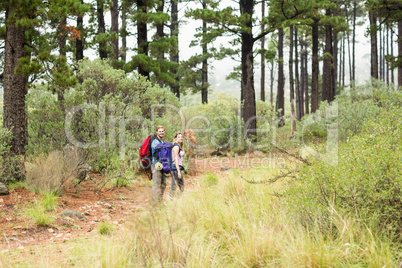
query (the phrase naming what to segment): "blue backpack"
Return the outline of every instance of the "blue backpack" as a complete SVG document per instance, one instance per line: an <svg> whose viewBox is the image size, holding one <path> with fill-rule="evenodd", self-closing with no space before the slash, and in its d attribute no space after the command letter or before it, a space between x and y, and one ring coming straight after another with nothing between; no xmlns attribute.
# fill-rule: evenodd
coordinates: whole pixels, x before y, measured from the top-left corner
<svg viewBox="0 0 402 268"><path fill-rule="evenodd" d="M162 163L163 167L161 171L164 173L170 173L171 169L172 159L172 147L173 147L172 143L159 143L156 148L155 153L156 158L157 162L158 162Z"/></svg>

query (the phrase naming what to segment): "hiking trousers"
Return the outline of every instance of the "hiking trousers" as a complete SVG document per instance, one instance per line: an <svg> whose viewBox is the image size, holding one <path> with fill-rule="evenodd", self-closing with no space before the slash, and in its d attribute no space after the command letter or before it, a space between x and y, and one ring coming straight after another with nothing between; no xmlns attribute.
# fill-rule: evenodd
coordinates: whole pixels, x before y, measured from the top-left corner
<svg viewBox="0 0 402 268"><path fill-rule="evenodd" d="M182 173L182 177L180 180L178 177L178 171L176 170L171 170L172 180L171 186L170 197L174 197L177 186L179 186L180 191L183 192L184 190L184 185L183 174L183 170Z"/></svg>
<svg viewBox="0 0 402 268"><path fill-rule="evenodd" d="M152 178L153 182L152 191L152 197L154 204L160 203L163 199L163 195L166 187L166 177L164 173L155 169L155 164L152 164L151 166Z"/></svg>

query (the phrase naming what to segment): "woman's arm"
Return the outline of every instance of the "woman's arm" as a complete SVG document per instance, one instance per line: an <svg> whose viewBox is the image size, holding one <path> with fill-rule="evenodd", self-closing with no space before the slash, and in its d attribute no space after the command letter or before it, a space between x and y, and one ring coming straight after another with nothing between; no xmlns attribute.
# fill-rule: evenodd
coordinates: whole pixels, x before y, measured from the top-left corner
<svg viewBox="0 0 402 268"><path fill-rule="evenodd" d="M178 146L174 146L172 150L173 152L174 161L176 169L178 173L178 178L181 179L182 177L181 171L180 168L178 159L179 157L179 148Z"/></svg>

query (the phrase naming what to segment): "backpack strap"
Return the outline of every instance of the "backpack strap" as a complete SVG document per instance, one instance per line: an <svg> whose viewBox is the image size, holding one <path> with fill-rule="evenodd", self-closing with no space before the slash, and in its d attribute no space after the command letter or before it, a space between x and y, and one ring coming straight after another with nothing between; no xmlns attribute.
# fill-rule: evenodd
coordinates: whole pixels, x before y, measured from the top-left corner
<svg viewBox="0 0 402 268"><path fill-rule="evenodd" d="M163 143L158 137L157 135L153 134L151 135L155 135L154 139L152 140L151 147L152 153L152 157L155 157L157 152L156 147L155 150L152 150L152 144L154 140L158 140L160 145L160 143Z"/></svg>
<svg viewBox="0 0 402 268"><path fill-rule="evenodd" d="M181 150L182 152L182 150L179 144L175 143L176 144L173 144L171 152L172 152L171 155L171 169L176 170L176 168L174 164L173 148L176 146L180 147L179 148L179 153L178 153L179 155Z"/></svg>

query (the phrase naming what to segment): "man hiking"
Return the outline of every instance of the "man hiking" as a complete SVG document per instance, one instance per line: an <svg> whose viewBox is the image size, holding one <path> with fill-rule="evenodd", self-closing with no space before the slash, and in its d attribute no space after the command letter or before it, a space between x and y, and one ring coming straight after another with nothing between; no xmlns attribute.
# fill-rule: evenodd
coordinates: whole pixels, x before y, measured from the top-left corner
<svg viewBox="0 0 402 268"><path fill-rule="evenodd" d="M160 125L159 124L156 128L156 132L157 138L154 139L151 145L152 161L151 168L153 183L152 189L152 193L153 203L156 204L160 203L163 199L163 194L165 190L166 186L166 177L162 170L157 170L155 167L155 163L157 162L156 155L156 147L161 143L163 143L163 139L165 132L164 127Z"/></svg>

